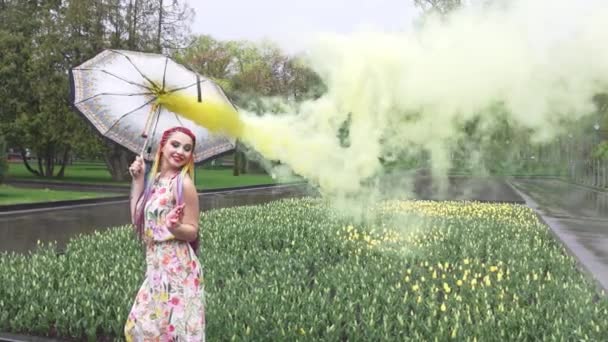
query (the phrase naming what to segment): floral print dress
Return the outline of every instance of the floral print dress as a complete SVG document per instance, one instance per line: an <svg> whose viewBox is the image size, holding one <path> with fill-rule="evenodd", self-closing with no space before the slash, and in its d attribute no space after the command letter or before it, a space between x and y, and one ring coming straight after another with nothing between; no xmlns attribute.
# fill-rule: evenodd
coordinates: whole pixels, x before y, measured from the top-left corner
<svg viewBox="0 0 608 342"><path fill-rule="evenodd" d="M188 242L176 239L167 228L165 224L165 217L176 204L176 197L174 193L176 175L170 179L157 178L153 186L151 196L145 207L145 221L144 240L146 247L146 277L136 297L125 326L126 341L205 341L204 295L202 267Z"/></svg>

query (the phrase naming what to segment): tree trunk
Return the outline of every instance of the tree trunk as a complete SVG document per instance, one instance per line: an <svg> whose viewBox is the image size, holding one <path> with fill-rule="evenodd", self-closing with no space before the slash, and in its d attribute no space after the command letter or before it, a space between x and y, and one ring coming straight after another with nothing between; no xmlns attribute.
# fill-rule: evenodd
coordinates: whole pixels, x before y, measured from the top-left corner
<svg viewBox="0 0 608 342"><path fill-rule="evenodd" d="M159 7L159 16L157 32L157 51L158 53L162 53L162 48L161 43L162 33L163 13L163 0L160 0Z"/></svg>
<svg viewBox="0 0 608 342"><path fill-rule="evenodd" d="M249 171L249 161L247 157L244 152L239 152L240 155L241 153L241 163L240 174L247 174Z"/></svg>
<svg viewBox="0 0 608 342"><path fill-rule="evenodd" d="M55 158L54 147L52 146L48 146L47 148L47 152L45 158L46 163L46 168L44 173L46 178L50 178L53 177L54 165Z"/></svg>
<svg viewBox="0 0 608 342"><path fill-rule="evenodd" d="M40 176L44 176L44 174L43 159L39 153L37 153L38 169L38 173Z"/></svg>
<svg viewBox="0 0 608 342"><path fill-rule="evenodd" d="M234 176L239 176L240 174L240 153L236 150L235 149L234 156L233 175Z"/></svg>
<svg viewBox="0 0 608 342"><path fill-rule="evenodd" d="M21 155L24 165L28 171L37 176L41 176L40 172L36 170L35 170L28 164L27 156L25 151L26 150L19 146Z"/></svg>
<svg viewBox="0 0 608 342"><path fill-rule="evenodd" d="M61 167L57 175L57 178L64 178L65 168L68 162L69 156L70 148L71 147L67 146L64 151L63 157L61 163Z"/></svg>
<svg viewBox="0 0 608 342"><path fill-rule="evenodd" d="M133 153L127 150L121 146L113 142L108 142L107 144L109 148L108 150L104 155L104 161L114 181L126 181L128 178L128 168L131 162L135 157Z"/></svg>
<svg viewBox="0 0 608 342"><path fill-rule="evenodd" d="M135 50L136 48L137 23L138 17L137 18L138 10L138 0L131 0L129 3L129 13L130 13L128 18L129 22L128 27L128 40L127 45L130 50Z"/></svg>

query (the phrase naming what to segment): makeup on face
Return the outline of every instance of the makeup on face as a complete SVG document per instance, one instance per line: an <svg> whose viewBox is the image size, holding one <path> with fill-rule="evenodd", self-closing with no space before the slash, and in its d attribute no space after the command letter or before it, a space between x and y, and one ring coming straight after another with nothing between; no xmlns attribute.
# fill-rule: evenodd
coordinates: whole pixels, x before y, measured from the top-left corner
<svg viewBox="0 0 608 342"><path fill-rule="evenodd" d="M193 147L192 140L190 137L180 132L176 132L170 136L163 150L164 150L165 157L168 161L176 166L180 166L188 160L191 156Z"/></svg>
<svg viewBox="0 0 608 342"><path fill-rule="evenodd" d="M182 147L182 143L176 140L171 140L169 143L176 149L178 149L181 145ZM184 144L183 147L184 152L188 153L191 152L192 148L192 145L190 144Z"/></svg>

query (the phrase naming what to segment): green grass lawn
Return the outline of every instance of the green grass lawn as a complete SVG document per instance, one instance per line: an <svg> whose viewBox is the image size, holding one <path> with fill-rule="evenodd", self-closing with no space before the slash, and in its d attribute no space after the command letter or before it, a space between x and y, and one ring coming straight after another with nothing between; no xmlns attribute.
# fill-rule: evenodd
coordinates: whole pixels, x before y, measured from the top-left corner
<svg viewBox="0 0 608 342"><path fill-rule="evenodd" d="M115 196L119 194L107 193L88 192L70 191L64 191L45 189L38 189L18 188L6 185L0 185L0 205L19 204L25 203L46 202L51 202L65 200L72 200L92 198Z"/></svg>
<svg viewBox="0 0 608 342"><path fill-rule="evenodd" d="M131 182L119 182L113 181L105 165L101 163L78 163L67 167L64 179L47 179L38 177L30 173L22 163L10 163L8 174L9 178L24 180L37 180L44 181L95 184L129 185ZM269 176L265 174L245 174L238 176L233 176L232 169L205 169L198 167L195 174L197 189L209 189L264 184L272 184L276 182Z"/></svg>
<svg viewBox="0 0 608 342"><path fill-rule="evenodd" d="M9 164L8 179L66 183L123 185L128 186L130 182L119 182L113 181L105 165L101 163L78 163L67 167L63 179L51 178L53 179L40 178L30 173L21 162ZM103 193L39 189L30 189L0 186L0 205L65 200L71 200L111 196L115 194ZM205 169L200 167L196 169L195 177L198 190L237 187L264 184L273 184L277 182L266 174L245 174L238 176L233 176L232 169Z"/></svg>

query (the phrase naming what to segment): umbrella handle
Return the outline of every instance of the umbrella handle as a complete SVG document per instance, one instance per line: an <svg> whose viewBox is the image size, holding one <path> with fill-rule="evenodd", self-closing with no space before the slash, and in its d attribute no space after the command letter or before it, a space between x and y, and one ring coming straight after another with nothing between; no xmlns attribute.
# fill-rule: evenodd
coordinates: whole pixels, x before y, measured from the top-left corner
<svg viewBox="0 0 608 342"><path fill-rule="evenodd" d="M146 151L146 150L148 143L148 139L146 136L145 139L141 152L140 150L140 155L142 158L142 159L144 158L144 154Z"/></svg>
<svg viewBox="0 0 608 342"><path fill-rule="evenodd" d="M145 153L148 146L149 136L150 130L152 129L152 125L154 114L160 109L160 105L156 103L155 102L150 109L144 129L141 135L145 140L140 153L143 159L144 153Z"/></svg>
<svg viewBox="0 0 608 342"><path fill-rule="evenodd" d="M153 115L156 111L158 109L159 105L155 103L151 107L145 124L144 129L141 135L143 138L147 139L148 137L149 132L151 128L152 121ZM145 147L146 143L145 145L144 143L144 149Z"/></svg>

